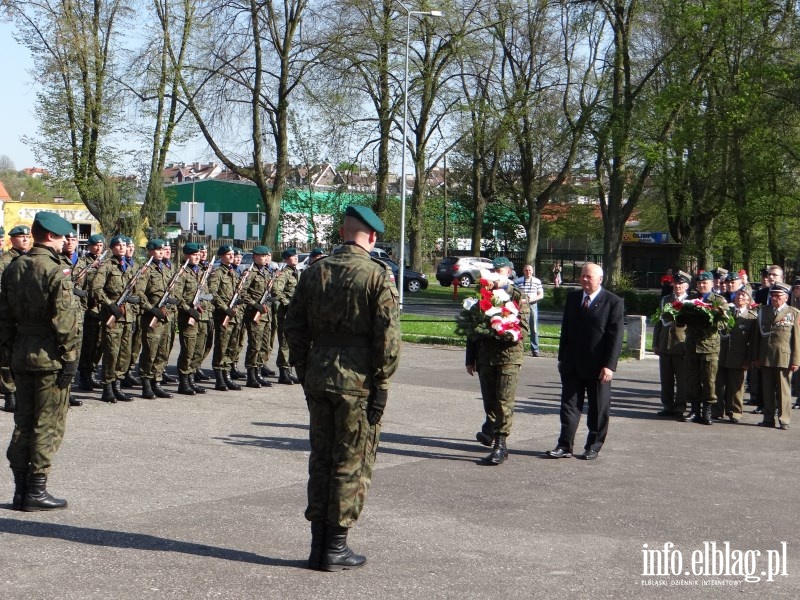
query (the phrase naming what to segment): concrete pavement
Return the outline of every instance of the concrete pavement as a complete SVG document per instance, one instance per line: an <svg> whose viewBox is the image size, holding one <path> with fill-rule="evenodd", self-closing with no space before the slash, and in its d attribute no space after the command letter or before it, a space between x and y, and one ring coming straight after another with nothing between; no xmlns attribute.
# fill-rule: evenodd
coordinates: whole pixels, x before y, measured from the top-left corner
<svg viewBox="0 0 800 600"><path fill-rule="evenodd" d="M622 362L613 385L612 421L608 440L597 462L546 459L543 452L556 445L560 383L553 358L527 359L521 374L509 462L496 468L479 464L488 451L473 440L482 417L477 378L468 377L463 366L463 350L404 344L401 368L394 379L373 484L363 516L349 538L353 548L369 557L366 568L332 575L305 570L310 531L303 517L308 449L307 412L299 385L252 390L109 405L89 398L83 407L70 410L65 443L57 457L48 489L70 501L68 510L50 513L11 512L11 471L0 480L0 597L4 599L387 598L729 598L800 598L800 529L797 525L798 429L767 431L754 426L760 417L748 414L740 425L718 423L710 427L658 419L657 361ZM691 575L692 560L727 543L728 573L738 568L760 582L746 583L741 575ZM652 557L665 558L678 575L644 576ZM11 416L1 413L0 434L3 446L10 435ZM786 571L766 582L769 566Z"/></svg>

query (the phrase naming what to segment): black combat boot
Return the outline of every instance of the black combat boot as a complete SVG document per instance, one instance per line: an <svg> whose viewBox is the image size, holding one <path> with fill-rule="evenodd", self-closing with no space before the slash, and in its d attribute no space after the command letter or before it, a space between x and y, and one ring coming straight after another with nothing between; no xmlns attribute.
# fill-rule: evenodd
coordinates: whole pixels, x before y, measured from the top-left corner
<svg viewBox="0 0 800 600"><path fill-rule="evenodd" d="M118 401L125 402L129 402L133 401L133 397L124 393L121 388L121 380L115 380L112 384L112 390L115 397Z"/></svg>
<svg viewBox="0 0 800 600"><path fill-rule="evenodd" d="M257 382L263 387L272 387L272 383L266 379L262 378L259 372L259 368L255 367L253 370L254 376Z"/></svg>
<svg viewBox="0 0 800 600"><path fill-rule="evenodd" d="M491 453L486 457L485 462L490 465L500 465L507 459L508 455L506 444L506 436L499 435L494 437L493 447Z"/></svg>
<svg viewBox="0 0 800 600"><path fill-rule="evenodd" d="M146 399L154 399L156 396L151 386L151 379L142 376L142 397Z"/></svg>
<svg viewBox="0 0 800 600"><path fill-rule="evenodd" d="M16 409L16 396L14 392L4 394L4 403L3 412L14 413Z"/></svg>
<svg viewBox="0 0 800 600"><path fill-rule="evenodd" d="M12 468L13 475L14 475L15 489L12 502L12 510L23 511L23 502L26 490L26 484L27 474L26 470Z"/></svg>
<svg viewBox="0 0 800 600"><path fill-rule="evenodd" d="M220 391L228 391L228 388L226 384L225 379L223 376L223 371L215 368L214 372L216 381L215 390Z"/></svg>
<svg viewBox="0 0 800 600"><path fill-rule="evenodd" d="M260 383L256 378L256 368L251 368L249 367L246 369L247 373L247 378L246 387L251 388L255 388L259 389L262 387Z"/></svg>
<svg viewBox="0 0 800 600"><path fill-rule="evenodd" d="M103 392L101 397L101 401L109 403L116 403L117 399L114 393L113 388L111 383L103 385Z"/></svg>
<svg viewBox="0 0 800 600"><path fill-rule="evenodd" d="M165 391L160 385L156 379L151 379L150 382L151 388L156 397L161 398L172 398L173 396L172 394Z"/></svg>
<svg viewBox="0 0 800 600"><path fill-rule="evenodd" d="M280 372L278 382L279 384L293 385L295 382L291 375L291 369L284 367L279 368Z"/></svg>
<svg viewBox="0 0 800 600"><path fill-rule="evenodd" d="M242 389L241 386L234 382L229 375L228 371L224 370L222 372L223 379L225 384L229 390L238 391Z"/></svg>
<svg viewBox="0 0 800 600"><path fill-rule="evenodd" d="M333 526L329 524L326 527L326 542L322 557L321 568L323 570L332 572L361 567L366 563L366 557L355 554L347 545L347 539L348 529L346 528Z"/></svg>
<svg viewBox="0 0 800 600"><path fill-rule="evenodd" d="M702 403L702 414L700 422L706 425L712 425L712 405L709 403Z"/></svg>
<svg viewBox="0 0 800 600"><path fill-rule="evenodd" d="M288 374L290 379L292 380L293 384L299 384L300 382L299 378L293 373L293 371L290 366L288 370Z"/></svg>
<svg viewBox="0 0 800 600"><path fill-rule="evenodd" d="M239 371L237 365L235 365L235 364L231 366L229 374L230 378L234 380L240 380L245 378L243 374Z"/></svg>
<svg viewBox="0 0 800 600"><path fill-rule="evenodd" d="M697 417L700 411L699 404L695 403L691 403L689 411L686 415L681 416L678 420L685 422L693 422Z"/></svg>
<svg viewBox="0 0 800 600"><path fill-rule="evenodd" d="M83 391L89 391L89 392L94 390L93 380L91 372L87 371L80 371L78 376L79 382L79 389Z"/></svg>
<svg viewBox="0 0 800 600"><path fill-rule="evenodd" d="M261 376L266 377L275 377L278 375L275 371L271 369L266 366L262 366L260 370L260 372Z"/></svg>
<svg viewBox="0 0 800 600"><path fill-rule="evenodd" d="M204 387L197 385L195 381L195 376L192 374L188 374L187 377L190 387L194 390L196 394L205 394L206 390Z"/></svg>
<svg viewBox="0 0 800 600"><path fill-rule="evenodd" d="M69 406L72 407L79 407L83 405L83 402L75 397L71 395L69 397Z"/></svg>
<svg viewBox="0 0 800 600"><path fill-rule="evenodd" d="M326 545L326 522L315 521L311 523L311 549L308 561L308 568L318 571L321 567Z"/></svg>
<svg viewBox="0 0 800 600"><path fill-rule="evenodd" d="M195 373L195 379L198 381L208 381L212 379L209 375L205 373L202 369L198 368Z"/></svg>
<svg viewBox="0 0 800 600"><path fill-rule="evenodd" d="M140 378L133 374L131 370L128 370L125 375L124 379L122 381L122 386L128 388L141 386L142 382Z"/></svg>
<svg viewBox="0 0 800 600"><path fill-rule="evenodd" d="M177 392L178 394L189 395L194 395L197 393L195 391L189 383L189 376L181 373L180 372L178 376L179 382Z"/></svg>
<svg viewBox="0 0 800 600"><path fill-rule="evenodd" d="M62 499L55 498L48 493L46 489L47 476L43 474L27 476L25 496L23 497L22 510L28 512L32 512L62 509L67 508L67 501Z"/></svg>
<svg viewBox="0 0 800 600"><path fill-rule="evenodd" d="M161 384L167 385L168 384L174 384L178 382L178 379L175 378L170 375L165 371L162 375L161 380Z"/></svg>

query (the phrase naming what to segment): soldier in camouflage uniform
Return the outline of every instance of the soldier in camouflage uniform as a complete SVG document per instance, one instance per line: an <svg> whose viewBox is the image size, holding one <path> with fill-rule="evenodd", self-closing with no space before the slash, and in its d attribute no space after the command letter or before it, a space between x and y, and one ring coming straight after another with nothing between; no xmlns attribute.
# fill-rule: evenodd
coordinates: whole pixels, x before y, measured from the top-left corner
<svg viewBox="0 0 800 600"><path fill-rule="evenodd" d="M265 353L263 359L264 363L260 370L262 377L275 377L279 374L271 369L268 364L274 345L277 334L277 320L276 316L277 306L272 302L269 306L270 316L270 321L269 328L265 333L266 340L267 344L265 348ZM279 272L277 268L277 264L272 262L271 252L266 258L266 262L267 268L273 280L278 276Z"/></svg>
<svg viewBox="0 0 800 600"><path fill-rule="evenodd" d="M141 304L128 304L128 308L131 325L131 346L129 366L121 385L130 388L141 386L142 382L140 378L133 373L136 369L142 349ZM129 269L135 269L135 245L132 237L126 236L126 251L125 258Z"/></svg>
<svg viewBox="0 0 800 600"><path fill-rule="evenodd" d="M272 294L275 299L275 307L274 317L277 321L277 332L278 346L277 365L279 369L279 383L290 385L298 382L297 378L293 375L289 361L289 351L284 329L285 318L299 279L297 252L295 248L290 248L281 253L285 266L278 275L273 285Z"/></svg>
<svg viewBox="0 0 800 600"><path fill-rule="evenodd" d="M653 351L659 358L659 365L662 409L656 414L659 416L677 418L682 421L686 407L685 341L686 331L685 326L677 326L672 315L664 313L654 327L653 334ZM691 279L689 274L679 270L671 282L673 293L662 297L660 303L662 308L666 305L678 301L683 302L688 296L687 292Z"/></svg>
<svg viewBox="0 0 800 600"><path fill-rule="evenodd" d="M267 260L270 255L270 248L260 245L253 248L254 267L249 277L249 284L244 295L244 328L247 334L247 349L245 363L247 374L247 386L252 388L271 387L272 383L261 377L260 369L265 363L269 348L269 341L268 334L271 330L270 294L272 283L272 277L267 266Z"/></svg>
<svg viewBox="0 0 800 600"><path fill-rule="evenodd" d="M179 333L180 352L177 365L179 382L178 393L188 395L202 394L206 392L205 388L196 384L194 378L196 367L193 362L194 356L202 357L202 351L197 347L204 348L207 331L207 321L203 321L203 310L200 302L195 304L199 285L203 271L200 267L200 246L196 243L186 243L183 247L184 257L189 260L186 274L179 279L173 292L174 296L178 302L177 308L178 312L177 322Z"/></svg>
<svg viewBox="0 0 800 600"><path fill-rule="evenodd" d="M121 383L129 367L130 361L132 329L132 317L128 306L139 302L139 296L133 296L119 307L117 303L135 272L126 259L127 244L124 236L118 235L110 239L111 258L104 261L91 281L90 290L90 301L101 309L100 315L103 326L102 342L103 350L102 368L103 376L102 382L103 388L102 401L112 403L119 401L131 401L133 398L122 392ZM109 325L112 315L115 320Z"/></svg>
<svg viewBox="0 0 800 600"><path fill-rule="evenodd" d="M206 327L205 347L201 349L203 353L199 358L195 357L192 362L196 365L195 378L198 381L207 381L212 378L202 370L201 365L211 352L214 342L213 311L214 309L212 301L203 300L201 304L202 309L201 314ZM212 266L208 260L208 246L204 243L200 243L200 268L203 270L211 270ZM208 293L208 284L206 281L206 286L203 293Z"/></svg>
<svg viewBox="0 0 800 600"><path fill-rule="evenodd" d="M177 328L177 304L172 301L165 306L168 319L168 335L164 336L158 351L156 360L157 370L161 375L161 384L172 384L177 383L176 379L167 373L166 367L173 347ZM172 263L171 256L171 245L167 242L164 247L164 256L162 260L162 265L166 268L169 279L180 267L180 265L176 266Z"/></svg>
<svg viewBox="0 0 800 600"><path fill-rule="evenodd" d="M229 358L231 379L236 380L244 379L244 375L238 370L238 365L244 344L246 333L246 329L244 325L244 317L245 305L242 303L236 306L238 317L236 321L232 323L228 326L233 327L231 334L234 341L229 347L230 353ZM242 249L234 246L234 265L237 275L241 278L247 270L241 266L243 255ZM245 288L250 285L249 274L245 284Z"/></svg>
<svg viewBox="0 0 800 600"><path fill-rule="evenodd" d="M66 268L59 255L64 245L64 236L73 229L66 220L54 213L40 212L35 215L32 230L35 244L31 251L8 265L3 274L0 295L0 351L15 373L18 404L14 417L15 424L7 454L16 485L11 508L16 510L39 511L65 508L68 502L53 497L47 492L46 485L54 456L63 440L68 406L69 388L76 372L79 348L79 314L76 308L70 269Z"/></svg>
<svg viewBox="0 0 800 600"><path fill-rule="evenodd" d="M720 347L720 334L717 327L711 327L705 319L689 321L679 315L675 322L679 326L686 325L686 354L687 400L691 406L691 411L683 420L708 425L712 425L712 405L717 401L715 387ZM713 292L713 275L706 271L697 276L697 289L689 295L689 299L699 298L715 307L722 308L727 315L729 305L724 297Z"/></svg>
<svg viewBox="0 0 800 600"><path fill-rule="evenodd" d="M217 252L221 262L209 278L209 291L213 297L214 313L214 347L212 361L216 382L215 389L219 391L233 390L238 391L242 388L232 380L229 373L231 351L230 347L236 340L233 335L236 329L234 325L240 315L235 306L230 306L240 280L235 269L233 248L229 245L221 245ZM223 328L226 316L230 319Z"/></svg>
<svg viewBox="0 0 800 600"><path fill-rule="evenodd" d="M347 533L359 517L369 487L380 434L380 421L388 398L389 379L398 367L400 346L399 297L391 270L383 263L368 255L385 226L372 210L365 207L351 206L346 209L342 232L345 243L337 252L309 267L301 278L286 317L285 331L292 361L303 384L309 409L311 452L309 461L308 505L305 516L311 523L312 541L308 567L330 571L359 567L367 561L347 547Z"/></svg>
<svg viewBox="0 0 800 600"><path fill-rule="evenodd" d="M71 273L70 277L73 283L74 305L74 309L78 316L78 349L82 344L83 329L82 326L83 321L82 318L85 312L85 308L82 302L87 299L88 293L78 287L75 280L76 276L75 266L78 260L77 248L79 243L77 234L73 229L65 235L65 240L61 254L61 260L64 265L65 269L69 269ZM78 407L83 405L82 401L77 399L70 393L68 398L70 407Z"/></svg>
<svg viewBox="0 0 800 600"><path fill-rule="evenodd" d="M485 420L480 432L476 433L476 439L483 445L493 447L491 452L484 461L492 466L502 464L508 456L506 441L512 427L516 388L519 371L524 359L524 349L525 337L529 333L530 307L528 296L509 279L514 266L508 258L501 256L493 259L494 272L503 279L495 283L496 289L503 289L519 307L520 328L523 334L518 341L507 340L494 337L481 336L468 340L466 355L466 370L472 376L477 370L484 404Z"/></svg>
<svg viewBox="0 0 800 600"><path fill-rule="evenodd" d="M9 233L10 242L12 247L8 251L4 252L0 258L0 277L7 266L18 257L28 252L30 245L30 228L24 224L11 229ZM4 411L14 413L16 402L16 387L10 366L0 358L0 389L4 396Z"/></svg>
<svg viewBox="0 0 800 600"><path fill-rule="evenodd" d="M79 388L84 391L91 391L101 384L94 379L94 373L102 355L101 333L102 329L100 313L101 306L93 302L88 291L100 265L99 258L103 252L105 240L101 234L94 234L88 238L87 252L84 256L79 258L74 270L83 274L80 281L74 282L76 288L87 292L86 296L81 298L81 303L84 310L80 358L78 367L79 379Z"/></svg>

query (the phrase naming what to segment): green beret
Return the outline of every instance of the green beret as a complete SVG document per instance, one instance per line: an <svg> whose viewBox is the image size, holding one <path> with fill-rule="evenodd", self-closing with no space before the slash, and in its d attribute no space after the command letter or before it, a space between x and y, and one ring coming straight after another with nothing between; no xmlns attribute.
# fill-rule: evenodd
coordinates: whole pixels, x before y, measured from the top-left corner
<svg viewBox="0 0 800 600"><path fill-rule="evenodd" d="M159 239L152 239L147 242L146 247L147 250L155 250L163 248L167 244L163 240Z"/></svg>
<svg viewBox="0 0 800 600"><path fill-rule="evenodd" d="M116 236L112 237L109 243L110 246L112 246L122 243L120 244L126 245L126 240L125 236L121 235L114 235Z"/></svg>
<svg viewBox="0 0 800 600"><path fill-rule="evenodd" d="M34 221L38 221L39 223L46 231L51 231L45 223L51 222L51 218L44 216L44 223L40 218L41 215L53 215L68 225L71 231L71 225L65 220L54 213L48 213L40 212L36 214ZM11 237L27 235L30 235L30 227L23 225L14 227L10 230L9 235ZM65 235L66 229L63 225L59 228L64 232L56 235Z"/></svg>
<svg viewBox="0 0 800 600"><path fill-rule="evenodd" d="M725 279L727 281L734 281L741 280L741 276L736 272L730 272Z"/></svg>
<svg viewBox="0 0 800 600"><path fill-rule="evenodd" d="M706 271L699 273L697 276L697 280L700 281L708 281L713 279L713 276L711 272Z"/></svg>
<svg viewBox="0 0 800 600"><path fill-rule="evenodd" d="M292 256L296 256L297 252L296 248L287 248L287 249L283 251L281 256L284 259L288 258Z"/></svg>
<svg viewBox="0 0 800 600"><path fill-rule="evenodd" d="M201 250L208 250L208 244L204 243L200 243L199 245Z"/></svg>
<svg viewBox="0 0 800 600"><path fill-rule="evenodd" d="M350 205L345 210L345 216L353 217L357 219L377 233L383 233L385 229L384 224L380 218L375 213L372 209L364 206L356 205Z"/></svg>
<svg viewBox="0 0 800 600"><path fill-rule="evenodd" d="M61 235L65 236L69 233L73 231L72 225L65 219L56 213L41 211L34 216L34 222L43 229L56 235ZM16 234L15 233L16 228L10 232L10 236L19 235L28 235L31 229L26 226L21 226L22 231Z"/></svg>
<svg viewBox="0 0 800 600"><path fill-rule="evenodd" d="M3 227L1 225L0 228L0 236L4 236L5 235L5 231Z"/></svg>
<svg viewBox="0 0 800 600"><path fill-rule="evenodd" d="M132 237L128 236L123 236L125 237L125 241L127 245L132 245L134 242Z"/></svg>
<svg viewBox="0 0 800 600"><path fill-rule="evenodd" d="M509 267L507 268L513 269L513 264L507 257L503 256L497 256L493 261L493 268L496 269L504 267Z"/></svg>
<svg viewBox="0 0 800 600"><path fill-rule="evenodd" d="M103 235L101 234L94 234L88 237L87 243L91 245L94 244L100 243L104 243L105 239Z"/></svg>
<svg viewBox="0 0 800 600"><path fill-rule="evenodd" d="M255 255L271 255L271 250L269 247L262 245L258 245L253 248L252 253Z"/></svg>
<svg viewBox="0 0 800 600"><path fill-rule="evenodd" d="M241 255L242 255L243 252L241 248L237 247L235 247L233 248L234 256Z"/></svg>
<svg viewBox="0 0 800 600"><path fill-rule="evenodd" d="M310 257L315 257L320 256L325 254L324 250L320 248L313 248L310 253Z"/></svg>
<svg viewBox="0 0 800 600"><path fill-rule="evenodd" d="M77 233L73 230L69 230L71 231L66 234L65 233L65 237L69 239L76 239L77 237Z"/></svg>
<svg viewBox="0 0 800 600"><path fill-rule="evenodd" d="M192 254L199 253L201 249L198 243L189 242L185 243L182 249L183 254L189 255Z"/></svg>
<svg viewBox="0 0 800 600"><path fill-rule="evenodd" d="M219 256L227 254L234 251L232 246L228 244L224 244L219 247L217 251L217 256Z"/></svg>

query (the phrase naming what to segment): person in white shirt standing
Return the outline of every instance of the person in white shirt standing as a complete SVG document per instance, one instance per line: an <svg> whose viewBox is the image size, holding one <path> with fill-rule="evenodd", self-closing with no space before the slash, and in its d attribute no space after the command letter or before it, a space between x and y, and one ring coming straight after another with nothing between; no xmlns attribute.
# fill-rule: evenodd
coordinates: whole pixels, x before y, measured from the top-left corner
<svg viewBox="0 0 800 600"><path fill-rule="evenodd" d="M523 273L525 275L516 279L515 285L527 294L531 308L529 321L530 327L531 352L533 357L539 357L538 316L538 303L544 296L543 286L541 280L535 277L532 265L524 265Z"/></svg>

